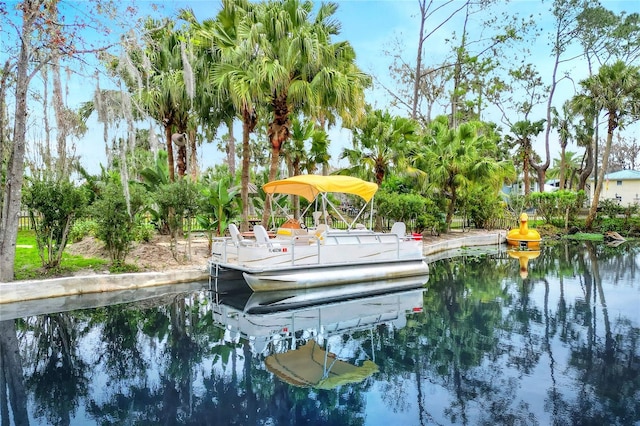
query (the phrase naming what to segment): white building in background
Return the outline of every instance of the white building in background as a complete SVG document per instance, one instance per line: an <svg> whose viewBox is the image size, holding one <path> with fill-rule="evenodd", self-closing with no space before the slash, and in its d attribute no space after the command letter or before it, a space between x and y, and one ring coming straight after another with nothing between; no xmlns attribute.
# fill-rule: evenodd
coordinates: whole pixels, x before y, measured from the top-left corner
<svg viewBox="0 0 640 426"><path fill-rule="evenodd" d="M604 200L608 199L617 201L619 205L624 206L635 204L640 204L640 171L632 170L622 170L616 172L605 174L602 189L600 196L600 200ZM592 199L595 186L593 176L589 178L590 194L590 199Z"/></svg>

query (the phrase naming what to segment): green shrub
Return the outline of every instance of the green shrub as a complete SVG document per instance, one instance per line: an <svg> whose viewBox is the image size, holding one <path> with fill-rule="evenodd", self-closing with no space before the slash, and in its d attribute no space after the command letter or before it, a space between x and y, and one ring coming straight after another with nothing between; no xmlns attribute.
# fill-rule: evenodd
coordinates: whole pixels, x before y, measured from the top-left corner
<svg viewBox="0 0 640 426"><path fill-rule="evenodd" d="M77 220L72 227L69 233L69 240L72 242L78 242L88 236L96 236L98 226L95 220L87 218Z"/></svg>
<svg viewBox="0 0 640 426"><path fill-rule="evenodd" d="M438 235L446 231L446 223L444 214L437 214L435 215L427 213L423 213L418 216L416 220L416 232L420 233L427 230L433 234Z"/></svg>
<svg viewBox="0 0 640 426"><path fill-rule="evenodd" d="M598 226L599 232L604 233L610 231L614 231L618 232L625 233L623 223L623 219L613 218L607 218L601 220Z"/></svg>
<svg viewBox="0 0 640 426"><path fill-rule="evenodd" d="M131 248L131 244L134 239L134 229L136 225L136 215L140 210L143 204L143 189L137 186L130 186L130 199L131 215L127 209L127 205L118 174L115 174L109 178L92 207L92 214L97 224L97 238L104 242L109 253L113 265L118 266L124 264L125 259Z"/></svg>
<svg viewBox="0 0 640 426"><path fill-rule="evenodd" d="M504 205L502 200L491 187L483 187L471 192L468 197L464 200L464 205L469 216L477 229L486 229L494 227L498 219L504 215Z"/></svg>
<svg viewBox="0 0 640 426"><path fill-rule="evenodd" d="M69 232L76 218L82 214L86 206L86 199L83 191L68 181L45 179L41 180L29 179L23 195L23 204L28 209L32 227L35 231L37 244L43 267L54 268L59 266L68 238Z"/></svg>
<svg viewBox="0 0 640 426"><path fill-rule="evenodd" d="M133 230L133 237L134 241L141 242L150 242L156 232L156 228L153 224L149 223L145 223L139 220L138 223Z"/></svg>
<svg viewBox="0 0 640 426"><path fill-rule="evenodd" d="M615 201L611 199L605 199L600 201L599 208L603 215L607 216L609 218L615 218L618 214L623 214L625 209L621 206Z"/></svg>
<svg viewBox="0 0 640 426"><path fill-rule="evenodd" d="M563 226L567 227L569 222L575 217L579 207L583 204L585 196L584 191L578 191L561 190L553 192L537 192L529 194L529 200L536 209L539 214L543 217L546 223L558 223L555 221L564 221Z"/></svg>
<svg viewBox="0 0 640 426"><path fill-rule="evenodd" d="M177 260L177 237L184 232L183 225L186 220L187 226L187 233L190 233L191 219L197 216L201 201L198 185L189 181L188 179L180 179L179 181L161 185L154 194L154 198L157 205L165 211L169 212L168 223L171 239L171 250L173 255Z"/></svg>
<svg viewBox="0 0 640 426"><path fill-rule="evenodd" d="M417 194L393 193L384 191L379 191L376 195L376 200L377 214L385 218L390 221L403 221L408 222L413 219L417 219L416 231L419 232L431 226L420 229L422 225L436 220L439 216L440 212L434 201L430 199ZM418 220L421 216L425 216L422 219Z"/></svg>

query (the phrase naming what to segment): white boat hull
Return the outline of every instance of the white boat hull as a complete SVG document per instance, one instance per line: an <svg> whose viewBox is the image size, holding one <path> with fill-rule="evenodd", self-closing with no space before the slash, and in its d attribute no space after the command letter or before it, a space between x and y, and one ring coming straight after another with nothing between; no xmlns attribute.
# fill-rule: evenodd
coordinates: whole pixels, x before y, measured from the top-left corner
<svg viewBox="0 0 640 426"><path fill-rule="evenodd" d="M246 272L243 274L246 281L253 291L259 292L264 291L286 290L294 288L302 288L306 289L381 280L391 280L410 277L427 275L429 270L425 261L421 260L411 260L375 263L324 265L320 266L250 273Z"/></svg>

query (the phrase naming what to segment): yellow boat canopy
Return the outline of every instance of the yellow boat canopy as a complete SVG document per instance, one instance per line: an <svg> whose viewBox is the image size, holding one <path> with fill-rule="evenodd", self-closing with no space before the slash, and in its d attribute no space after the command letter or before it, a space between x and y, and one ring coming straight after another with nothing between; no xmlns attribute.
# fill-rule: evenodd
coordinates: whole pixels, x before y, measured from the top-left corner
<svg viewBox="0 0 640 426"><path fill-rule="evenodd" d="M270 182L263 186L264 191L269 194L288 194L301 196L312 202L318 194L333 192L357 195L364 199L367 202L371 200L378 188L377 184L365 181L355 177L334 175L329 176L315 175L301 175Z"/></svg>

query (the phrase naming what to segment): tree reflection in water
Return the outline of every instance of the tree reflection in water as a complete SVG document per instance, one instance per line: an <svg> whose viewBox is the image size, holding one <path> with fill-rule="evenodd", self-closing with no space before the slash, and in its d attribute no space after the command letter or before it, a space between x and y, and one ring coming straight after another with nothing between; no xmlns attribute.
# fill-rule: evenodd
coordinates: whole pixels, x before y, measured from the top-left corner
<svg viewBox="0 0 640 426"><path fill-rule="evenodd" d="M319 327L289 328L285 340L261 341L217 323L212 312L216 309L206 291L196 289L134 303L6 320L0 313L0 404L2 424L176 424L416 424L632 424L640 422L640 279L638 275L640 248L629 244L613 248L586 242L543 246L542 254L529 262L529 275L521 279L518 261L506 255L469 255L433 263L425 292L419 292L420 310L398 305L401 320L381 317L364 327L349 326L330 335L320 319ZM277 378L263 363L268 354L297 347L312 338L328 344L338 359L357 365L373 359L379 371L355 383L342 384L328 390L293 386ZM345 316L343 325L361 315L357 309L387 309L390 299L369 299L333 304ZM255 313L244 317L254 322L272 318Z"/></svg>

